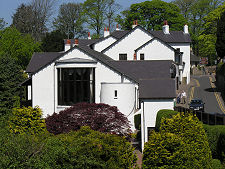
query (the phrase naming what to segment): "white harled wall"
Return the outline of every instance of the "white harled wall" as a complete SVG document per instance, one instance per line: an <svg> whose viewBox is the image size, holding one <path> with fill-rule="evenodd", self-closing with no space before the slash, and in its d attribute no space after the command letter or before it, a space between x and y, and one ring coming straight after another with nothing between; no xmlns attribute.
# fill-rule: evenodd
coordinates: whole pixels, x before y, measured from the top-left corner
<svg viewBox="0 0 225 169"><path fill-rule="evenodd" d="M101 84L104 83L121 83L124 81L128 82L133 83L132 81L124 77L120 77L123 76L100 62L96 62L98 63L89 63L91 64L85 63L79 63L61 64L63 63L57 64L53 63L44 68L43 69L32 76L32 81L33 87L32 85L33 96L32 100L33 102L33 106L39 105L41 109L42 109L44 114L43 115L45 118L48 114L50 115L54 113L64 109L68 107L66 106L62 106L58 105L57 100L58 100L57 91L57 68L64 67L94 67L95 69L95 102L100 104L101 100L101 92L102 88ZM81 58L94 60L93 58L84 53L77 49L74 49L74 50L70 52L58 60L61 60L73 58ZM126 105L127 101L128 100L124 100L122 104ZM129 112L124 112L125 115ZM116 105L111 105L114 106L118 106Z"/></svg>
<svg viewBox="0 0 225 169"><path fill-rule="evenodd" d="M154 40L144 47L137 51L137 60L140 60L140 54L144 53L145 60L173 60L174 62L174 50L170 48L157 39L154 39Z"/></svg>
<svg viewBox="0 0 225 169"><path fill-rule="evenodd" d="M138 28L134 30L135 31L127 35L120 42L115 45L114 45L110 48L108 50L104 51L104 55L105 54L115 60L119 60L119 54L127 54L127 60L133 60L134 56L134 50L135 50L139 47L153 38L153 37L146 33L141 30L141 29Z"/></svg>
<svg viewBox="0 0 225 169"><path fill-rule="evenodd" d="M95 50L99 52L101 52L101 51L109 46L116 41L116 39L112 37L109 37L99 42L94 45L94 50Z"/></svg>
<svg viewBox="0 0 225 169"><path fill-rule="evenodd" d="M156 118L157 114L158 111L162 109L169 109L173 110L174 106L174 100L172 99L146 99L142 101L141 106L142 111L141 111L142 131L142 151L144 147L144 143L148 141L148 127L155 127Z"/></svg>
<svg viewBox="0 0 225 169"><path fill-rule="evenodd" d="M170 44L173 48L177 49L175 48L180 48L180 52L183 52L183 56L182 59L185 64L183 73L182 77L187 77L187 84L191 83L190 82L190 43L172 43Z"/></svg>

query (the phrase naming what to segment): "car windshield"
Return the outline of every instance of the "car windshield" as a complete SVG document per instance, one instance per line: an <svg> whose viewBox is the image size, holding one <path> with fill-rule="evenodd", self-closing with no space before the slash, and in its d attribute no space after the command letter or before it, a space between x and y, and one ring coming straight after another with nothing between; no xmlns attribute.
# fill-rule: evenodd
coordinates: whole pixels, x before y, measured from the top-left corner
<svg viewBox="0 0 225 169"><path fill-rule="evenodd" d="M202 101L200 100L193 100L192 99L191 104L202 104Z"/></svg>

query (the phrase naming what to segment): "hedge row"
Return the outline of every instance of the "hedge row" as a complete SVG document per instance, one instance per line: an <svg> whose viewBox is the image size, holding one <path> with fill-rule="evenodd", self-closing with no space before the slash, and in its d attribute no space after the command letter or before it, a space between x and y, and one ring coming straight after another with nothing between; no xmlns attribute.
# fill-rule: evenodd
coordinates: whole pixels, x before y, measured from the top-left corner
<svg viewBox="0 0 225 169"><path fill-rule="evenodd" d="M161 120L164 118L172 118L172 116L178 114L179 112L173 110L163 109L159 111L158 111L156 119L155 130L158 131L160 130Z"/></svg>
<svg viewBox="0 0 225 169"><path fill-rule="evenodd" d="M223 163L225 160L225 126L219 125L212 126L203 124L205 125L203 125L207 135L209 144L211 149L213 158L221 160Z"/></svg>

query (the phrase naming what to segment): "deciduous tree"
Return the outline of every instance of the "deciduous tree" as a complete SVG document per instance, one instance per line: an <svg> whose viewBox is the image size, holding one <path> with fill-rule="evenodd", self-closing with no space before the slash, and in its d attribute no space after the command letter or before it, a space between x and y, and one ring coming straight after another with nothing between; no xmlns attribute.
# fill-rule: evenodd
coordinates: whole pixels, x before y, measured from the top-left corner
<svg viewBox="0 0 225 169"><path fill-rule="evenodd" d="M40 44L34 41L32 37L29 35L22 35L16 28L12 27L9 27L1 31L0 32L0 55L6 55L11 58L14 58L20 66L24 69L25 69L29 62L34 52L36 52L40 51Z"/></svg>
<svg viewBox="0 0 225 169"><path fill-rule="evenodd" d="M0 30L1 30L5 27L7 23L5 22L3 18L0 18Z"/></svg>
<svg viewBox="0 0 225 169"><path fill-rule="evenodd" d="M218 20L217 29L217 34L216 49L217 53L220 58L224 58L225 54L225 13L224 11L221 15L219 22Z"/></svg>
<svg viewBox="0 0 225 169"><path fill-rule="evenodd" d="M131 8L122 12L122 17L118 16L117 20L124 29L131 29L131 26L134 20L138 20L138 23L148 30L162 30L162 27L164 20L167 20L170 26L171 31L172 30L182 30L185 23L185 21L184 17L180 14L180 10L176 5L159 0L154 0L150 1L146 1L141 3L133 4L129 7Z"/></svg>
<svg viewBox="0 0 225 169"><path fill-rule="evenodd" d="M54 21L53 24L56 29L57 30L59 30L68 36L65 36L69 39L70 38L78 38L84 36L86 33L83 26L83 16L81 15L82 9L81 4L77 3L66 3L68 4L63 4L60 6L59 13L57 17Z"/></svg>

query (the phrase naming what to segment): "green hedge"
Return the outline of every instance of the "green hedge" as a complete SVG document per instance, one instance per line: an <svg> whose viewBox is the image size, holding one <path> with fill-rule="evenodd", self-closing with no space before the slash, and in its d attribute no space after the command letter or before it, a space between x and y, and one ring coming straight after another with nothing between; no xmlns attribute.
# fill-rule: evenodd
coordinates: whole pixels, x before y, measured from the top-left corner
<svg viewBox="0 0 225 169"><path fill-rule="evenodd" d="M135 128L138 130L142 129L141 128L141 114L138 114L134 116L134 120Z"/></svg>
<svg viewBox="0 0 225 169"><path fill-rule="evenodd" d="M203 125L208 138L209 146L210 144L210 150L211 148L213 158L218 159L222 160L220 161L225 161L225 126L219 125L212 126L204 124L205 125Z"/></svg>
<svg viewBox="0 0 225 169"><path fill-rule="evenodd" d="M215 159L213 159L211 163L212 169L222 169L222 165L220 161L221 160Z"/></svg>
<svg viewBox="0 0 225 169"><path fill-rule="evenodd" d="M162 118L172 118L172 116L178 114L178 112L173 110L165 109L161 109L163 110L158 111L156 119L155 130L158 131L159 131Z"/></svg>
<svg viewBox="0 0 225 169"><path fill-rule="evenodd" d="M152 132L149 138L149 141L145 144L143 156L143 163L142 165L143 169L166 168L211 168L211 164L212 158L210 149L209 144L207 140L207 137L203 128L202 124L197 117L189 113L184 115L185 114L180 114L175 115L171 118L163 119L161 125L159 132Z"/></svg>

